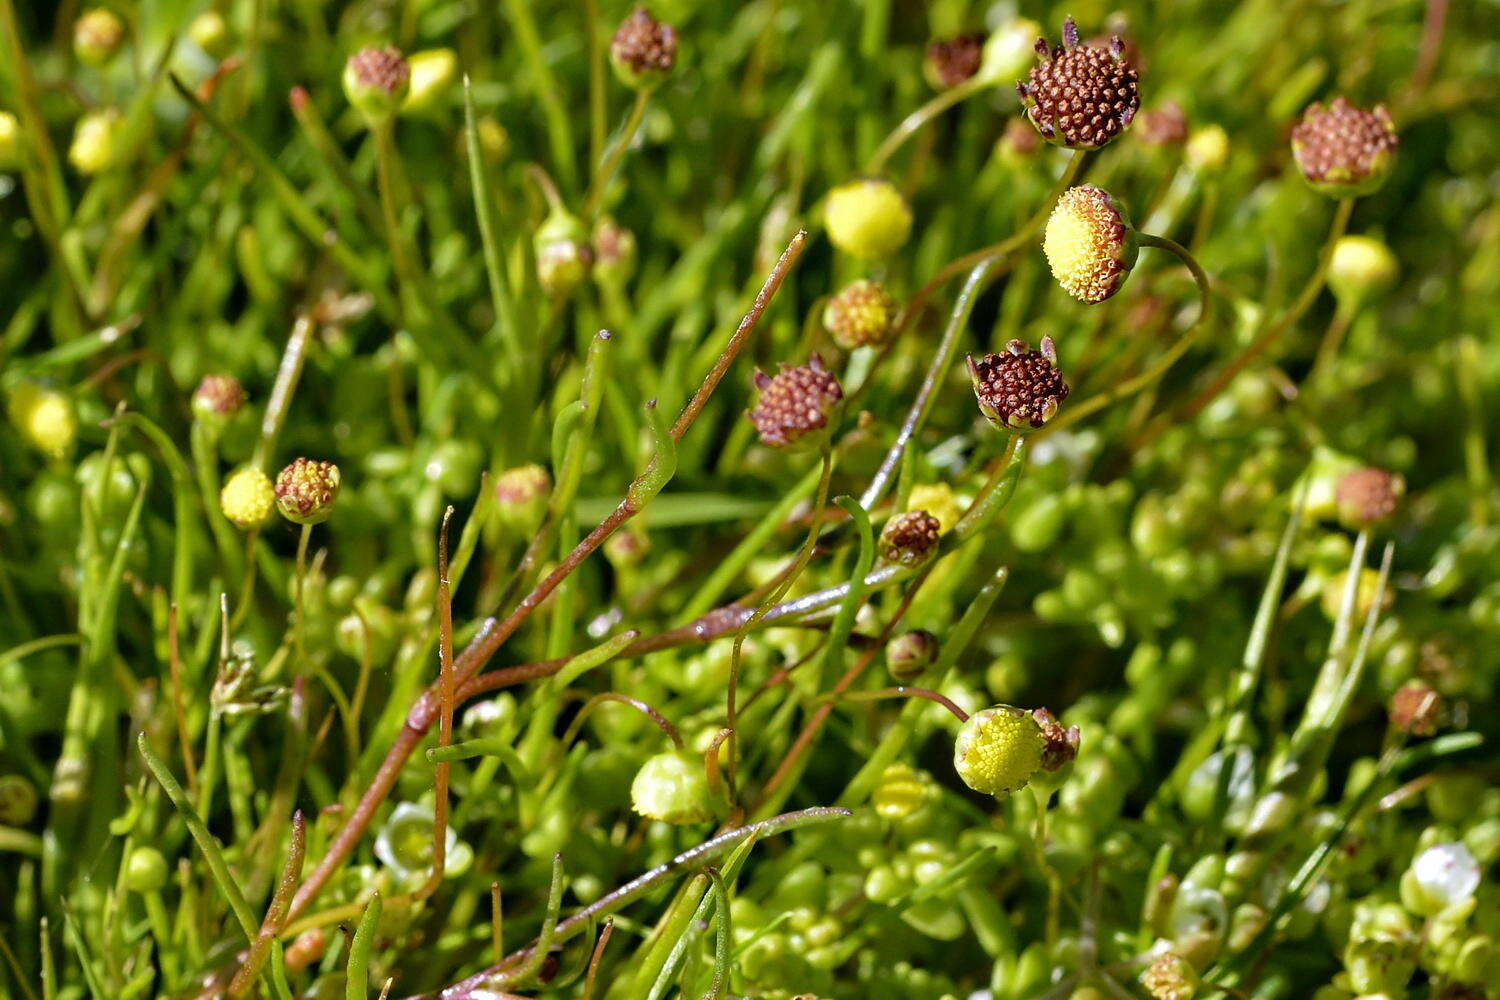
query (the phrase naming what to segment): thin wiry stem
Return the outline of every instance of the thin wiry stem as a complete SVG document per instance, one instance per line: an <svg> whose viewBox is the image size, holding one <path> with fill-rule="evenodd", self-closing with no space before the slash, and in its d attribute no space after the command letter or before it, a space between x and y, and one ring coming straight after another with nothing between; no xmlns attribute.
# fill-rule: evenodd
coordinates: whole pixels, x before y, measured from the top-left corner
<svg viewBox="0 0 1500 1000"><path fill-rule="evenodd" d="M908 140L932 120L951 107L991 86L993 82L978 74L959 84L942 91L933 97L922 106L909 114L890 132L865 165L864 174L871 176L880 176L889 158Z"/></svg>

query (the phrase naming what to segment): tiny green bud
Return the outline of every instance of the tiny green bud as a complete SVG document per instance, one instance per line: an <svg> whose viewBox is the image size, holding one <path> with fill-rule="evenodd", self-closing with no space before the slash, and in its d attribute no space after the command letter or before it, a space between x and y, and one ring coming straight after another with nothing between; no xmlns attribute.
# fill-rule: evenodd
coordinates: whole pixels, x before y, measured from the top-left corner
<svg viewBox="0 0 1500 1000"><path fill-rule="evenodd" d="M333 462L299 457L281 470L277 477L274 490L277 507L288 520L301 525L314 525L328 520L341 486L341 472Z"/></svg>
<svg viewBox="0 0 1500 1000"><path fill-rule="evenodd" d="M901 684L910 683L920 677L935 660L939 651L939 642L934 634L922 628L906 632L890 640L886 647L887 667L893 679Z"/></svg>
<svg viewBox="0 0 1500 1000"><path fill-rule="evenodd" d="M119 50L124 39L125 25L118 15L105 7L96 7L84 12L74 23L73 36L74 53L81 62L94 66L101 66L109 62Z"/></svg>
<svg viewBox="0 0 1500 1000"><path fill-rule="evenodd" d="M551 480L548 471L540 465L529 464L506 470L497 477L495 487L496 513L501 523L523 533L530 532L539 524L545 511L551 488Z"/></svg>
<svg viewBox="0 0 1500 1000"><path fill-rule="evenodd" d="M870 261L886 259L902 247L909 237L913 220L912 212L904 198L891 182L877 177L851 181L837 187L828 194L824 208L824 220L830 240L837 249L858 259Z"/></svg>
<svg viewBox="0 0 1500 1000"><path fill-rule="evenodd" d="M998 84L1016 79L1027 72L1035 55L1035 42L1044 29L1038 22L1024 18L1014 18L990 33L984 41L979 75L989 83Z"/></svg>
<svg viewBox="0 0 1500 1000"><path fill-rule="evenodd" d="M77 122L68 154L69 161L81 174L90 175L101 173L116 165L121 152L120 148L124 124L120 113L112 107L85 113Z"/></svg>
<svg viewBox="0 0 1500 1000"><path fill-rule="evenodd" d="M51 459L62 459L71 453L77 438L78 420L73 402L68 395L37 382L25 381L16 386L10 393L8 407L11 420L28 444Z"/></svg>
<svg viewBox="0 0 1500 1000"><path fill-rule="evenodd" d="M18 119L12 112L0 111L0 170L10 170L18 167L21 161L22 145L22 130Z"/></svg>
<svg viewBox="0 0 1500 1000"><path fill-rule="evenodd" d="M408 94L411 80L411 66L396 47L365 47L348 57L342 77L343 88L348 101L373 125L388 121L402 105Z"/></svg>
<svg viewBox="0 0 1500 1000"><path fill-rule="evenodd" d="M195 417L211 427L220 429L241 412L247 402L247 395L239 379L231 375L221 374L208 374L202 378L192 397L191 406Z"/></svg>
<svg viewBox="0 0 1500 1000"><path fill-rule="evenodd" d="M8 774L0 777L0 825L15 827L23 827L30 823L35 816L39 803L39 796L35 786L21 774Z"/></svg>
<svg viewBox="0 0 1500 1000"><path fill-rule="evenodd" d="M420 114L432 111L440 107L448 95L458 74L458 58L450 47L414 52L407 60L409 71L409 89L400 109L402 114Z"/></svg>
<svg viewBox="0 0 1500 1000"><path fill-rule="evenodd" d="M1394 284L1399 274L1399 266L1394 255L1384 242L1367 236L1346 234L1335 243L1330 259L1328 274L1328 285L1340 302L1356 305L1382 294Z"/></svg>
<svg viewBox="0 0 1500 1000"><path fill-rule="evenodd" d="M1191 169L1199 173L1211 173L1220 170L1227 161L1229 150L1229 139L1224 129L1215 123L1194 130L1188 137L1184 150L1185 160Z"/></svg>
<svg viewBox="0 0 1500 1000"><path fill-rule="evenodd" d="M168 873L166 861L159 850L148 846L136 846L129 857L124 875L124 884L129 890L139 893L146 893L158 891L166 884Z"/></svg>
<svg viewBox="0 0 1500 1000"><path fill-rule="evenodd" d="M620 226L610 216L603 216L596 222L592 237L592 246L594 258L593 275L595 281L602 286L621 287L634 273L637 254L637 239L630 230Z"/></svg>
<svg viewBox="0 0 1500 1000"><path fill-rule="evenodd" d="M209 9L199 14L190 24L188 31L190 39L211 56L220 60L228 53L230 46L229 28L223 16L217 10Z"/></svg>
<svg viewBox="0 0 1500 1000"><path fill-rule="evenodd" d="M593 262L593 252L586 230L576 217L560 209L553 209L534 235L534 251L538 281L545 293L556 298L565 298L588 279Z"/></svg>
<svg viewBox="0 0 1500 1000"><path fill-rule="evenodd" d="M648 818L672 824L688 824L706 822L714 817L714 798L709 787L704 761L696 755L683 751L672 750L658 754L648 759L635 776L631 788L632 805L636 812Z"/></svg>

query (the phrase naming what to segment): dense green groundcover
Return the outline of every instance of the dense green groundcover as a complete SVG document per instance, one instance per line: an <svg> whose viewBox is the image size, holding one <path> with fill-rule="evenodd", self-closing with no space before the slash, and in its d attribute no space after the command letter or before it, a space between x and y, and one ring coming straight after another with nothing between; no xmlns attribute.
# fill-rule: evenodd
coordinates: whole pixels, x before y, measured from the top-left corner
<svg viewBox="0 0 1500 1000"><path fill-rule="evenodd" d="M1496 206L1500 57L1495 0L1271 0L1102 3L658 0L648 13L615 0L0 0L0 973L0 995L19 998L290 997L918 1000L1500 998L1499 496L1491 468L1500 421L1500 209Z"/></svg>

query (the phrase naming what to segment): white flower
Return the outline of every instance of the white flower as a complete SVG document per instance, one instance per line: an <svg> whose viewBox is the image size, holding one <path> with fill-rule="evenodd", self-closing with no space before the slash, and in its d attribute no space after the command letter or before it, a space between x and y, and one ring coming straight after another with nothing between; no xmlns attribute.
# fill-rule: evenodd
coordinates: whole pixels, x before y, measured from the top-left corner
<svg viewBox="0 0 1500 1000"><path fill-rule="evenodd" d="M1412 864L1412 873L1423 892L1446 907L1466 901L1476 892L1480 879L1480 866L1464 844L1453 842L1434 845L1417 856Z"/></svg>

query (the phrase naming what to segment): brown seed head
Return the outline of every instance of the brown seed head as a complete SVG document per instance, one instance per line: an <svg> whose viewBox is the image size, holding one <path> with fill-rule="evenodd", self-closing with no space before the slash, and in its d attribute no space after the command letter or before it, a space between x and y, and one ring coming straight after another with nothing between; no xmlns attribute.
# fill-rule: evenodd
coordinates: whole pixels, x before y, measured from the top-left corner
<svg viewBox="0 0 1500 1000"><path fill-rule="evenodd" d="M1394 152L1399 144L1390 115L1382 104L1369 111L1355 107L1340 96L1326 106L1316 102L1309 106L1291 133L1293 154L1303 175L1316 189L1340 196L1364 194L1379 186L1389 171Z"/></svg>
<svg viewBox="0 0 1500 1000"><path fill-rule="evenodd" d="M1435 689L1420 681L1411 681L1399 688L1391 697L1389 708L1390 723L1397 730L1418 737L1430 737L1436 733L1441 720L1443 708L1443 698Z"/></svg>
<svg viewBox="0 0 1500 1000"><path fill-rule="evenodd" d="M1028 80L1016 86L1032 123L1047 141L1072 149L1096 149L1105 145L1129 127L1139 107L1139 71L1125 57L1123 41L1115 35L1106 46L1080 44L1075 23L1070 17L1063 23L1064 46L1053 49L1043 37L1036 42L1040 61L1030 72Z"/></svg>
<svg viewBox="0 0 1500 1000"><path fill-rule="evenodd" d="M1056 349L1051 337L1044 337L1039 350L1032 350L1024 341L1011 340L1003 354L989 354L977 361L970 355L966 360L973 386L981 411L997 428L1018 432L1040 428L1050 420L1069 393L1069 386L1056 367Z"/></svg>
<svg viewBox="0 0 1500 1000"><path fill-rule="evenodd" d="M823 321L826 329L842 349L847 350L870 344L883 344L890 334L898 308L896 301L881 283L864 279L849 284L829 300L824 310Z"/></svg>
<svg viewBox="0 0 1500 1000"><path fill-rule="evenodd" d="M982 32L974 32L929 42L924 67L927 77L936 89L949 89L972 78L981 68L986 35Z"/></svg>
<svg viewBox="0 0 1500 1000"><path fill-rule="evenodd" d="M678 42L677 33L673 27L656 20L644 6L637 6L631 14L623 20L613 36L610 50L613 63L627 84L635 86L655 81L669 73L675 64Z"/></svg>
<svg viewBox="0 0 1500 1000"><path fill-rule="evenodd" d="M1335 499L1340 520L1351 529L1362 530L1388 520L1394 513L1404 492L1405 486L1403 478L1398 474L1374 467L1364 467L1345 474L1335 486Z"/></svg>
<svg viewBox="0 0 1500 1000"><path fill-rule="evenodd" d="M879 540L880 553L885 560L898 565L909 567L917 565L924 561L939 542L941 531L939 520L924 510L911 510L893 516L886 524Z"/></svg>
<svg viewBox="0 0 1500 1000"><path fill-rule="evenodd" d="M1055 772L1076 758L1081 740L1081 734L1078 726L1063 727L1047 708L1039 708L1033 711L1033 716L1041 727L1046 744L1042 754L1041 768L1049 772Z"/></svg>
<svg viewBox="0 0 1500 1000"><path fill-rule="evenodd" d="M757 404L748 416L755 425L764 444L778 448L790 446L807 436L826 427L833 411L842 399L842 389L836 377L826 369L820 359L814 354L806 365L795 366L781 365L779 373L771 377L757 370L753 381L760 394Z"/></svg>

